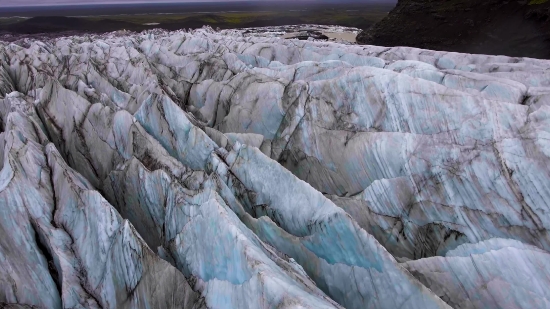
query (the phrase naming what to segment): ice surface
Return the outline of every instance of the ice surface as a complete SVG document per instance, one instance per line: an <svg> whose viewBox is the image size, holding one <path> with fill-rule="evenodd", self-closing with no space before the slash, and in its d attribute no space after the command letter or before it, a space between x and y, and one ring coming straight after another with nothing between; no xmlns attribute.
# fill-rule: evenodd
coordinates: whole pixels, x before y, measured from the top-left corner
<svg viewBox="0 0 550 309"><path fill-rule="evenodd" d="M454 308L547 308L550 304L550 294L547 288L550 274L550 265L548 265L549 253L535 247L531 247L519 242L507 239L493 239L475 244L465 244L447 253L446 257L433 257L405 263L406 268Z"/></svg>
<svg viewBox="0 0 550 309"><path fill-rule="evenodd" d="M126 33L61 38L45 42L0 43L0 213L0 230L4 236L0 241L0 303L45 308L446 308L542 308L549 307L550 251L550 145L550 62L536 59L449 53L402 47L388 48L244 35L242 30L215 31L205 28L193 31Z"/></svg>

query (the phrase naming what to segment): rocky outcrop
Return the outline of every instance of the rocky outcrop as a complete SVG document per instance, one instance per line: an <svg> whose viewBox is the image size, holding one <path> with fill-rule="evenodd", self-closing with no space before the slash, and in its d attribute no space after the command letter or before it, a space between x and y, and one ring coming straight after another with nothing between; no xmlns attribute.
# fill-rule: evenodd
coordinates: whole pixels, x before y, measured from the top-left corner
<svg viewBox="0 0 550 309"><path fill-rule="evenodd" d="M381 21L360 33L357 38L358 43L388 46L412 46L421 48L459 52L531 57L549 59L550 55L550 5L547 1L527 0L512 0L508 1L494 0L481 1L471 0L454 0L448 1L426 0L399 0L396 7Z"/></svg>
<svg viewBox="0 0 550 309"><path fill-rule="evenodd" d="M483 283L499 278L491 288L525 286L511 274L540 267L550 247L548 207L550 188L546 136L549 112L550 63L541 60L437 52L407 48L362 47L318 42L243 36L241 32L202 29L191 32L168 32L64 38L45 42L29 41L27 45L1 44L0 106L2 158L0 204L3 213L0 228L9 238L0 241L0 303L49 308L71 307L138 308L446 308L450 306L482 308L503 306L504 296L483 293ZM490 268L487 276L472 273L472 266L461 259L498 249L495 266L509 258L508 246L520 250L517 264ZM536 302L529 302L520 290L514 296L520 309L548 303L544 290L534 290ZM547 271L538 273L532 284L544 287L550 280ZM482 277L464 292L461 287L474 275ZM445 274L465 276L454 279Z"/></svg>

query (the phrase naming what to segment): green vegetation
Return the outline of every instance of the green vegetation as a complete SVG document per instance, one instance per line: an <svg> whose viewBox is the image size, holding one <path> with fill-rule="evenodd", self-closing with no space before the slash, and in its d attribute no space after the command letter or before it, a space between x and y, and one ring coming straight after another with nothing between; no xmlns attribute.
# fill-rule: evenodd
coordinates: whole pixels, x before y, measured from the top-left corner
<svg viewBox="0 0 550 309"><path fill-rule="evenodd" d="M20 22L27 19L28 18L20 17L4 17L0 18L0 26L3 25L11 24L15 23Z"/></svg>
<svg viewBox="0 0 550 309"><path fill-rule="evenodd" d="M547 3L550 0L531 0L529 3L529 5L534 5Z"/></svg>
<svg viewBox="0 0 550 309"><path fill-rule="evenodd" d="M150 23L157 23L168 26L172 24L189 24L192 28L195 24L208 25L215 27L226 28L269 25L289 24L283 21L293 21L290 23L333 24L358 28L369 26L383 18L387 11L377 10L369 12L359 11L331 10L305 12L299 11L270 11L248 12L226 12L197 14L151 15L115 16L108 17L109 20L132 23L139 25ZM93 21L97 21L105 19L107 17L89 17L85 19Z"/></svg>
<svg viewBox="0 0 550 309"><path fill-rule="evenodd" d="M97 33L124 29L134 31L140 31L155 28L163 28L169 30L197 28L207 25L220 29L286 25L293 24L308 24L339 25L364 29L368 28L386 16L389 9L387 6L370 6L365 7L343 8L334 9L328 8L322 9L300 10L251 11L229 12L193 13L134 15L93 16L81 17L39 17L28 19L5 18L0 20L0 33L5 32L25 34L44 33L52 33L68 31L93 32Z"/></svg>

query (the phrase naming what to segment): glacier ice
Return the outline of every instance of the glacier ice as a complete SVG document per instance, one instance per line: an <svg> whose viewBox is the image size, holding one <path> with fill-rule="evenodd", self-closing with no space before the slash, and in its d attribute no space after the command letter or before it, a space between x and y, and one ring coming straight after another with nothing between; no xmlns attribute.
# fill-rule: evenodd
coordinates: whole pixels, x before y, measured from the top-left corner
<svg viewBox="0 0 550 309"><path fill-rule="evenodd" d="M243 35L242 31L201 29L195 31L120 33L0 44L0 231L7 236L0 240L0 306L32 306L43 308L529 308L550 307L547 287L550 282L550 181L548 137L550 130L550 62L536 59L449 53L401 47L359 46Z"/></svg>
<svg viewBox="0 0 550 309"><path fill-rule="evenodd" d="M464 244L449 252L443 257L434 257L413 261L405 262L406 268L454 308L546 308L550 306L549 298L550 294L546 285L547 279L550 274L550 265L548 265L549 253L536 247L527 245L514 240L493 238L476 244Z"/></svg>

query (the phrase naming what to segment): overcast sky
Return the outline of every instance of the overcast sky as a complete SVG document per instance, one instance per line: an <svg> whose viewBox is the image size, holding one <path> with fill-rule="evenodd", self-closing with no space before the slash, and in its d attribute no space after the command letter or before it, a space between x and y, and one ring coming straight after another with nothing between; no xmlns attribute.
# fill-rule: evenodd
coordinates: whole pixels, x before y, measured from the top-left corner
<svg viewBox="0 0 550 309"><path fill-rule="evenodd" d="M240 1L238 0L167 0L155 1L133 0L0 0L0 7L12 7L46 5L70 5L93 4L115 4L138 3L147 3L151 4L156 2L161 3L174 3L197 2L229 2ZM346 2L371 3L380 2L394 3L398 0L347 0ZM326 2L331 0L306 0L308 2ZM244 0L247 1L252 1L269 2L272 0ZM296 0L287 0L290 1L298 1ZM337 1L333 0L331 1L335 2ZM305 1L303 0L297 0L300 1Z"/></svg>

